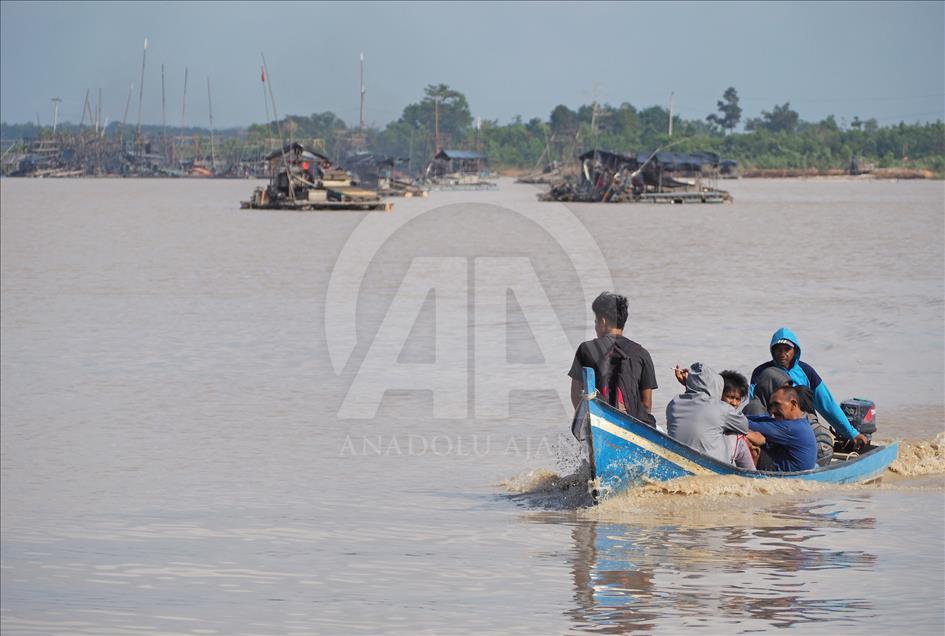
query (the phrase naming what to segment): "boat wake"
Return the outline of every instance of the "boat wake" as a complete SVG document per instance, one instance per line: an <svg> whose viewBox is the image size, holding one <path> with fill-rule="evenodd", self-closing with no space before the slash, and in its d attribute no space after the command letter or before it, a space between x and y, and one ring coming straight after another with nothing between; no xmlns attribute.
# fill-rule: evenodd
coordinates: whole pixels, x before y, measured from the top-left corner
<svg viewBox="0 0 945 636"><path fill-rule="evenodd" d="M911 440L901 442L898 458L890 465L889 470L903 477L912 477L945 474L945 431L931 439L923 440Z"/></svg>
<svg viewBox="0 0 945 636"><path fill-rule="evenodd" d="M641 525L696 528L739 527L775 527L802 526L807 523L807 519L797 518L790 512L793 508L788 502L820 493L859 488L864 486L841 486L804 480L760 479L747 479L732 475L709 475L679 478L668 482L650 483L629 489L606 499L595 506L580 509L577 513L580 519Z"/></svg>
<svg viewBox="0 0 945 636"><path fill-rule="evenodd" d="M546 469L532 469L500 482L499 486L509 494L510 498L529 507L556 510L586 509L581 512L599 519L643 508L673 510L677 515L681 504L690 509L704 511L720 505L721 499L760 498L805 493L876 488L875 483L842 486L797 479L747 479L733 475L692 476L667 481L643 483L602 501L595 507L588 493L588 481L591 477L589 465L584 460L574 472L562 474ZM931 439L901 441L899 456L884 475L893 479L898 487L908 478L945 475L945 432Z"/></svg>
<svg viewBox="0 0 945 636"><path fill-rule="evenodd" d="M588 491L588 482L592 477L589 464L585 460L570 474L560 475L553 471L545 469L528 470L499 483L499 487L509 493L512 499L530 507L561 510L578 508L592 505L593 502Z"/></svg>

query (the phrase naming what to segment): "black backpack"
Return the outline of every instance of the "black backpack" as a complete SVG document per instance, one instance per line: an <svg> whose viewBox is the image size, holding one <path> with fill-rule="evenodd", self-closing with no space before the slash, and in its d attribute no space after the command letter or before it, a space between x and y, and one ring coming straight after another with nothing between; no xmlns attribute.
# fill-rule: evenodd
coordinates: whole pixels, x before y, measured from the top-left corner
<svg viewBox="0 0 945 636"><path fill-rule="evenodd" d="M636 396L638 392L634 384L629 355L619 345L616 337L609 335L595 341L599 353L600 377L598 383L601 393L601 397L615 409L621 401L624 405L627 414L649 425L655 425L655 418L644 410L638 398L630 400L628 396Z"/></svg>

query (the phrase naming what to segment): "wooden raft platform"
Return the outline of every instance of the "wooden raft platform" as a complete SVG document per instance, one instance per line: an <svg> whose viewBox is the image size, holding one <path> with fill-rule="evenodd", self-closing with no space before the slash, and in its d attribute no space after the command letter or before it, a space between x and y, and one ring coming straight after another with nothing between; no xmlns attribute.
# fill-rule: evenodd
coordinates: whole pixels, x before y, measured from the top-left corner
<svg viewBox="0 0 945 636"><path fill-rule="evenodd" d="M331 201L327 200L313 201L302 199L294 201L282 201L274 202L268 201L261 204L255 204L251 201L241 201L241 209L285 210L306 211L331 210L336 211L342 210L357 211L377 211L390 212L393 208L393 202L387 201Z"/></svg>
<svg viewBox="0 0 945 636"><path fill-rule="evenodd" d="M383 197L398 197L407 198L418 197L422 198L428 196L428 192L424 190L415 191L392 189L381 189L377 193Z"/></svg>
<svg viewBox="0 0 945 636"><path fill-rule="evenodd" d="M477 183L432 183L430 187L432 189L438 190L461 191L492 190L498 189L498 184L491 182L481 182Z"/></svg>
<svg viewBox="0 0 945 636"><path fill-rule="evenodd" d="M708 192L679 192L649 193L640 195L639 202L660 203L680 204L687 203L720 203L731 202L733 199L729 193L724 191L712 191Z"/></svg>
<svg viewBox="0 0 945 636"><path fill-rule="evenodd" d="M338 186L333 185L324 187L329 199L342 200L352 200L373 201L379 197L376 192L372 190L363 189L356 186Z"/></svg>

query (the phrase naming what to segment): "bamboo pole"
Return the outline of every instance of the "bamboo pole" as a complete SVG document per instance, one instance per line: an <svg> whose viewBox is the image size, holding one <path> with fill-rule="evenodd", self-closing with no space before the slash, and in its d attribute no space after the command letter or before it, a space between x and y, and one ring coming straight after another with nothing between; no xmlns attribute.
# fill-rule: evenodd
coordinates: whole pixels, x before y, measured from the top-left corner
<svg viewBox="0 0 945 636"><path fill-rule="evenodd" d="M212 102L210 80L209 75L207 78L208 100L210 131L211 170L216 173L215 153L214 142L214 130L213 123Z"/></svg>
<svg viewBox="0 0 945 636"><path fill-rule="evenodd" d="M161 113L162 115L161 119L162 123L162 149L167 159L167 146L166 123L166 111L165 88L165 70L163 62L161 65L161 95L162 109Z"/></svg>
<svg viewBox="0 0 945 636"><path fill-rule="evenodd" d="M182 148L183 144L183 137L186 119L186 101L188 81L188 68L185 66L185 71L183 93L182 101L181 122L179 137L179 141Z"/></svg>
<svg viewBox="0 0 945 636"><path fill-rule="evenodd" d="M146 62L146 54L148 46L148 39L145 37L143 49L141 73L139 87L139 103L138 116L136 130L136 143L140 144L141 138L141 130L143 106L143 96L144 78Z"/></svg>
<svg viewBox="0 0 945 636"><path fill-rule="evenodd" d="M289 168L285 151L285 144L283 141L276 104L271 83L271 75L269 72L265 57L261 52L263 66L267 79L267 84L269 93L273 108L273 114L278 133L281 152L283 160L283 165L286 172L289 196L290 200L294 202L295 198L294 193L294 187L292 177Z"/></svg>

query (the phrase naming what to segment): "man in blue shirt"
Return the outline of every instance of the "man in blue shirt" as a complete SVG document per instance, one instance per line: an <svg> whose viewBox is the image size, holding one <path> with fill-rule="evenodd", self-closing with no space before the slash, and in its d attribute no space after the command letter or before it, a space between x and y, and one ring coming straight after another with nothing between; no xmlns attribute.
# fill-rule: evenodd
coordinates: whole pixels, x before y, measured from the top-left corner
<svg viewBox="0 0 945 636"><path fill-rule="evenodd" d="M760 432L765 438L766 442L758 463L758 470L793 471L809 470L816 467L817 451L817 442L809 422L799 406L799 398L797 390L792 386L785 386L774 391L769 398L768 403L770 417L749 417L750 430Z"/></svg>

